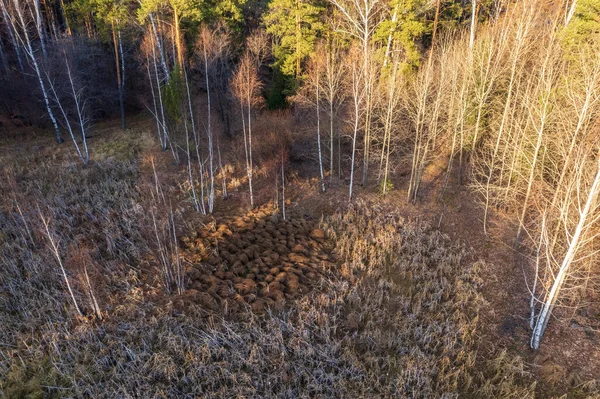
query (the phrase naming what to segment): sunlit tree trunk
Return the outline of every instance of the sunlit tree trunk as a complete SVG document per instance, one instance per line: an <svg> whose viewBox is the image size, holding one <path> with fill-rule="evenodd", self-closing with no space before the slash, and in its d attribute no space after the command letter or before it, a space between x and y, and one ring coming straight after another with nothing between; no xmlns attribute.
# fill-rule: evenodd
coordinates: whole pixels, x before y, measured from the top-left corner
<svg viewBox="0 0 600 399"><path fill-rule="evenodd" d="M509 122L510 111L513 106L513 91L515 88L517 76L517 69L522 56L522 51L528 39L529 30L531 26L531 16L527 13L518 22L517 31L515 35L515 39L511 47L511 58L510 77L508 83L508 87L501 118L500 125L497 132L495 145L493 151L490 161L486 178L484 200L485 200L483 224L484 232L487 235L487 222L489 210L490 196L490 186L493 175L495 171L495 166L496 160L502 139L503 139L506 126ZM524 12L528 9L524 7Z"/></svg>
<svg viewBox="0 0 600 399"><path fill-rule="evenodd" d="M531 348L538 349L550 317L570 268L579 250L583 235L590 222L589 218L600 191L600 156L598 156L596 174L589 192L584 206L579 213L579 220L576 227L571 236L567 252L562 260L560 268L556 276L549 292L546 296L534 328L531 340Z"/></svg>
<svg viewBox="0 0 600 399"><path fill-rule="evenodd" d="M179 11L176 5L172 3L173 12L175 40L175 44L177 51L177 63L180 69L180 71L183 66L184 61L183 50L183 44L181 36L180 17Z"/></svg>
<svg viewBox="0 0 600 399"><path fill-rule="evenodd" d="M211 110L211 96L209 76L209 61L207 52L207 48L208 43L204 43L203 50L202 48L205 73L205 81L207 93L207 132L208 140L209 162L209 169L210 183L208 205L208 212L211 213L213 212L215 192L214 181L214 159L213 138Z"/></svg>
<svg viewBox="0 0 600 399"><path fill-rule="evenodd" d="M315 89L316 91L316 105L317 127L317 140L318 154L320 174L321 184L321 191L325 193L325 180L324 175L322 155L321 142L320 119L320 95L319 91L320 87L320 73L318 63L315 71L316 75Z"/></svg>
<svg viewBox="0 0 600 399"><path fill-rule="evenodd" d="M573 17L575 13L577 6L577 0L572 0L571 6L568 9L568 11L565 16L565 26L569 25L569 24ZM567 4L568 6L568 1L570 0L567 0Z"/></svg>
<svg viewBox="0 0 600 399"><path fill-rule="evenodd" d="M187 120L187 115L184 115L184 127L186 143L186 148L188 172L188 180L189 182L195 209L198 212L200 212L199 202L197 197L195 185L193 177L193 173L191 157L189 132ZM183 73L184 79L186 87L186 97L188 105L189 116L191 120L192 128L194 136L195 134L195 127L193 114L190 95L189 90L189 85L187 71L184 66Z"/></svg>
<svg viewBox="0 0 600 399"><path fill-rule="evenodd" d="M70 26L67 14L66 15L64 0L60 0L60 11L62 16L65 23L65 29L68 36L72 36L72 32Z"/></svg>
<svg viewBox="0 0 600 399"><path fill-rule="evenodd" d="M552 57L555 50L553 43L548 43L545 59L538 78L538 88L533 93L528 110L532 124L536 133L536 141L531 160L528 180L522 207L519 219L519 225L515 241L515 247L519 243L525 220L529 206L529 200L532 194L532 189L538 164L538 160L552 109L552 98L555 87L554 83L555 67L557 60Z"/></svg>
<svg viewBox="0 0 600 399"><path fill-rule="evenodd" d="M477 0L472 0L472 10L470 31L470 35L469 48L473 49L474 44L475 40L476 24L477 2Z"/></svg>

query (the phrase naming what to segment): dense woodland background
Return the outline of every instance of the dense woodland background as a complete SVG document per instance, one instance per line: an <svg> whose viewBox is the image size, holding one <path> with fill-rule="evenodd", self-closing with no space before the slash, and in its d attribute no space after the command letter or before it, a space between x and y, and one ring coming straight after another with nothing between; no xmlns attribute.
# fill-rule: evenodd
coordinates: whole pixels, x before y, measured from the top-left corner
<svg viewBox="0 0 600 399"><path fill-rule="evenodd" d="M549 365L544 379L521 362L518 352L493 344L494 314L506 312L480 296L491 283L498 298L513 295L528 302L518 324L529 329L521 340L534 350L544 346L547 327L563 322L586 333L592 342L579 361L598 365L600 231L600 0L515 1L503 0L136 0L0 0L0 165L2 169L0 323L7 327L0 335L0 391L11 397L341 396L441 396L459 393L483 397L514 397L595 394L598 373L575 375L575 360L569 370ZM472 201L475 223L460 226L482 242L469 256L429 224L405 216L402 209L436 209L437 229L466 201ZM518 267L484 265L496 251L514 254ZM565 344L552 339L549 357ZM152 324L147 338L143 323ZM101 354L92 360L84 352Z"/></svg>

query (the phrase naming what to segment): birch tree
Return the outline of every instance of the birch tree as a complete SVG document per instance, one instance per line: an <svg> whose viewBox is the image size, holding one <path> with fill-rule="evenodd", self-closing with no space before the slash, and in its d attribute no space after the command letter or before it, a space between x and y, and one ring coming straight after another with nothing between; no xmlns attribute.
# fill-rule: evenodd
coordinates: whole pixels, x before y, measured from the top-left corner
<svg viewBox="0 0 600 399"><path fill-rule="evenodd" d="M510 57L510 71L506 96L504 100L504 105L502 110L500 123L496 135L496 139L489 164L486 178L484 198L485 202L483 223L484 231L487 235L487 222L491 195L490 191L493 174L495 173L497 158L505 131L508 127L510 123L511 108L516 107L513 98L514 92L518 90L518 85L520 84L519 73L523 67L524 59L524 54L530 46L530 36L533 23L532 7L522 7L522 13L520 17L517 21L514 36L511 41L509 57Z"/></svg>
<svg viewBox="0 0 600 399"><path fill-rule="evenodd" d="M57 141L59 144L64 142L55 116L51 106L46 85L43 78L43 73L30 37L29 26L26 14L33 12L28 8L28 4L17 0L12 0L14 16L7 13L9 19L12 26L18 26L15 32L22 47L29 61L33 68L43 97L47 112L55 131ZM5 0L0 0L4 11L6 8Z"/></svg>
<svg viewBox="0 0 600 399"><path fill-rule="evenodd" d="M203 66L203 71L207 96L207 116L206 120L208 144L208 155L210 184L208 198L208 212L212 213L214 207L215 189L215 185L214 136L212 120L211 86L214 73L215 64L226 54L229 43L229 39L227 34L224 30L217 27L212 29L205 25L201 25L196 45L197 52Z"/></svg>
<svg viewBox="0 0 600 399"><path fill-rule="evenodd" d="M12 46L21 72L24 72L24 67L22 58L21 53L20 45L17 40L15 31L16 31L15 21L10 17L8 10L8 0L0 0L0 8L2 12L2 16L5 23L6 29Z"/></svg>
<svg viewBox="0 0 600 399"><path fill-rule="evenodd" d="M253 181L252 132L252 116L254 108L260 104L260 89L262 86L258 74L257 60L247 51L242 57L232 79L231 85L233 93L240 106L246 161L246 169L249 187L250 205L254 209Z"/></svg>
<svg viewBox="0 0 600 399"><path fill-rule="evenodd" d="M358 57L358 51L354 49L350 53L346 62L347 68L349 90L352 102L351 117L348 122L352 127L352 149L350 171L349 194L349 201L352 201L353 193L356 146L361 116L364 111L364 103L366 95L366 89L362 81L364 74L362 69L364 66Z"/></svg>
<svg viewBox="0 0 600 399"><path fill-rule="evenodd" d="M336 136L334 124L338 110L344 102L346 95L344 88L344 80L343 53L338 43L330 37L326 45L320 48L317 53L325 52L324 75L322 79L323 92L323 96L326 106L329 119L329 167L330 171L329 178L329 185L331 186L333 182L334 168L334 139ZM339 164L340 154L339 155L341 135L337 133L338 143L338 175L341 176L341 168Z"/></svg>
<svg viewBox="0 0 600 399"><path fill-rule="evenodd" d="M324 10L318 3L305 0L275 0L269 3L267 12L264 17L267 32L275 38L275 44L273 48L273 54L276 60L276 64L285 75L294 76L297 80L302 72L302 64L311 54L314 50L316 40L323 28L320 16Z"/></svg>
<svg viewBox="0 0 600 399"><path fill-rule="evenodd" d="M306 105L314 110L316 118L317 154L318 158L321 191L325 193L325 182L323 162L323 155L321 137L321 115L322 77L325 61L324 55L318 51L310 58L307 70L307 76L303 83L303 86L300 92L296 97L296 102L302 105Z"/></svg>
<svg viewBox="0 0 600 399"><path fill-rule="evenodd" d="M546 44L546 48L544 60L541 66L535 87L532 91L532 97L528 102L528 112L533 129L535 133L535 142L532 153L530 154L529 169L529 173L523 201L519 218L519 225L515 241L516 246L519 242L529 207L529 201L532 194L533 185L538 169L538 162L543 144L548 132L551 114L553 110L553 98L556 85L556 77L559 72L559 61L555 57L556 53L554 40L552 38L550 42Z"/></svg>
<svg viewBox="0 0 600 399"><path fill-rule="evenodd" d="M541 304L541 308L535 319L530 345L534 349L538 349L553 310L574 264L581 258L580 252L586 241L588 242L600 236L597 230L592 232L590 228L600 221L600 215L597 211L598 199L600 192L600 155L596 155L597 163L595 175L586 195L583 191L585 186L582 182L585 177L585 166L581 163L579 168L578 179L575 183L577 197L585 199L583 204L578 204L577 209L577 223L573 231L569 233L567 250L561 261L557 272L553 277L553 281L550 290L545 294ZM532 314L535 314L535 308L532 308Z"/></svg>
<svg viewBox="0 0 600 399"><path fill-rule="evenodd" d="M154 36L152 32L148 32L143 41L142 50L145 54L146 62L146 66L153 103L153 109L150 110L154 117L156 122L159 141L162 150L167 151L169 133L168 133L163 102L162 88L162 81L160 77L158 65L159 61L157 57L156 45L154 40Z"/></svg>
<svg viewBox="0 0 600 399"><path fill-rule="evenodd" d="M81 309L77 301L73 290L71 286L70 281L59 250L59 246L53 233L50 229L50 219L45 217L38 206L38 212L44 228L43 230L49 242L51 251L57 262L59 266L61 273L70 296L74 307L79 316L83 316Z"/></svg>
<svg viewBox="0 0 600 399"><path fill-rule="evenodd" d="M391 149L392 136L396 131L395 127L397 120L397 113L401 98L401 89L399 83L400 64L398 54L392 55L393 61L390 72L388 74L387 78L382 80L382 91L387 94L383 99L383 103L381 108L383 124L383 143L381 153L379 170L380 182L380 186L382 190L382 194L386 194L389 184L389 164Z"/></svg>
<svg viewBox="0 0 600 399"><path fill-rule="evenodd" d="M363 115L364 119L363 124L364 135L363 164L363 174L362 181L365 186L367 182L370 156L372 111L373 101L373 89L372 87L376 80L375 73L377 71L373 64L373 54L372 39L382 20L382 11L384 8L384 3L379 0L328 0L340 13L342 18L345 23L340 31L359 41L361 50L362 66L361 68L363 75L359 82L364 85L364 110Z"/></svg>

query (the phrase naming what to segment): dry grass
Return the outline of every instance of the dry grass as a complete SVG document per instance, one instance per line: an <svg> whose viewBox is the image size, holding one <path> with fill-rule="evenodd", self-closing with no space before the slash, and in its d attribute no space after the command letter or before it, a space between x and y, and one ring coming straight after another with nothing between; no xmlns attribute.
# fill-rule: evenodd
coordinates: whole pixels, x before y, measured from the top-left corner
<svg viewBox="0 0 600 399"><path fill-rule="evenodd" d="M148 398L241 397L483 397L518 398L533 397L535 385L521 360L502 352L495 360L482 359L478 351L478 313L481 305L479 265L466 262L465 251L428 225L405 220L393 209L382 209L375 204L358 202L325 218L321 223L341 263L323 271L323 277L312 283L312 291L298 296L282 310L253 313L250 307L242 308L234 316L190 302L183 313L176 304L187 296L168 295L163 291L147 230L146 193L138 162L122 160L128 154L115 153L85 168L59 161L7 160L2 169L2 185L10 189L0 199L0 377L0 396L11 398L30 397ZM86 317L76 317L60 274L39 227L38 203L60 241L61 254ZM81 272L86 265L104 320L94 318ZM593 383L579 388L581 392L593 392Z"/></svg>

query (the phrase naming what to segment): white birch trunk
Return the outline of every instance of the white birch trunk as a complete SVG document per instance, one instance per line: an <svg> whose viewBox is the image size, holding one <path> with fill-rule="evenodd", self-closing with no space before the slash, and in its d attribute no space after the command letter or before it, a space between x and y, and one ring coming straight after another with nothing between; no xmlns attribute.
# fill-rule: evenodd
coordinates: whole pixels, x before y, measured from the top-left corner
<svg viewBox="0 0 600 399"><path fill-rule="evenodd" d="M83 316L72 289L64 266L62 261L58 247L54 239L52 234L49 229L49 225L48 220L45 219L38 207L38 211L42 220L45 230L47 236L50 243L53 254L57 260L58 263L69 293L73 302L75 308L77 312L80 316Z"/></svg>
<svg viewBox="0 0 600 399"><path fill-rule="evenodd" d="M151 23L153 33L155 37L157 47L158 47L161 63L162 68L165 75L166 82L168 82L170 77L165 58L162 43L158 34L156 23L154 17L152 13L150 13L149 16Z"/></svg>
<svg viewBox="0 0 600 399"><path fill-rule="evenodd" d="M320 79L318 67L317 66L316 75L316 104L317 126L317 133L318 155L320 172L321 184L321 188L322 192L326 191L325 187L325 183L323 165L321 143L320 120L320 96L319 89Z"/></svg>
<svg viewBox="0 0 600 399"><path fill-rule="evenodd" d="M471 21L470 32L469 49L472 51L474 44L475 39L476 23L476 22L477 0L472 0L472 10Z"/></svg>
<svg viewBox="0 0 600 399"><path fill-rule="evenodd" d="M0 5L2 8L2 14L3 18L6 23L8 34L16 56L19 67L21 72L24 72L24 66L21 54L21 50L15 35L16 29L13 20L9 16L7 11L6 6L3 0L0 0Z"/></svg>
<svg viewBox="0 0 600 399"><path fill-rule="evenodd" d="M84 112L83 105L80 97L83 91L76 91L75 86L74 80L68 60L65 52L64 54L65 58L65 64L70 85L71 90L71 94L74 102L77 115L79 128L82 136L83 152L84 157L83 161L86 165L89 161L89 153L87 145L86 128L86 121L84 116Z"/></svg>
<svg viewBox="0 0 600 399"><path fill-rule="evenodd" d="M531 348L538 349L550 316L555 304L570 267L577 253L582 236L588 224L588 218L592 208L600 191L600 157L598 157L597 171L593 183L591 187L584 207L580 214L579 221L570 241L568 250L562 262L551 289L546 297L534 329L531 340Z"/></svg>
<svg viewBox="0 0 600 399"><path fill-rule="evenodd" d="M19 37L20 40L24 46L26 54L31 62L37 77L49 117L50 118L56 133L57 141L59 144L64 141L61 136L59 127L51 106L45 84L42 76L41 69L36 58L35 53L32 46L27 28L27 24L24 18L22 9L17 0L13 0L17 16L23 32L23 38Z"/></svg>
<svg viewBox="0 0 600 399"><path fill-rule="evenodd" d="M153 61L154 66L158 97L158 102L161 120L161 125L163 132L161 139L161 147L164 152L167 149L168 135L165 116L163 103L162 99L161 84L159 76L157 63L156 60L156 52L155 47L156 46L152 45Z"/></svg>
<svg viewBox="0 0 600 399"><path fill-rule="evenodd" d="M251 109L250 86L248 89L247 107L248 105L248 170L249 190L250 194L251 208L254 208L254 202L252 181L253 173L252 148L252 142L251 119Z"/></svg>
<svg viewBox="0 0 600 399"><path fill-rule="evenodd" d="M577 0L573 0L573 1L565 17L565 26L567 26L570 22L575 13L577 5Z"/></svg>
<svg viewBox="0 0 600 399"><path fill-rule="evenodd" d="M44 57L45 58L47 57L46 44L46 40L43 23L43 19L41 14L40 5L40 0L32 0L33 6L35 11L36 27L40 41L40 43Z"/></svg>
<svg viewBox="0 0 600 399"><path fill-rule="evenodd" d="M210 184L208 204L208 209L209 213L213 213L214 205L215 190L214 183L214 160L213 137L211 118L211 99L209 75L208 58L206 46L206 42L203 45L203 53L205 72L205 81L207 92L207 130L208 140L209 162L209 168Z"/></svg>
<svg viewBox="0 0 600 399"><path fill-rule="evenodd" d="M286 205L285 200L286 202L285 193L285 179L284 164L284 160L282 155L281 173L282 181L282 214L283 220L286 220Z"/></svg>

